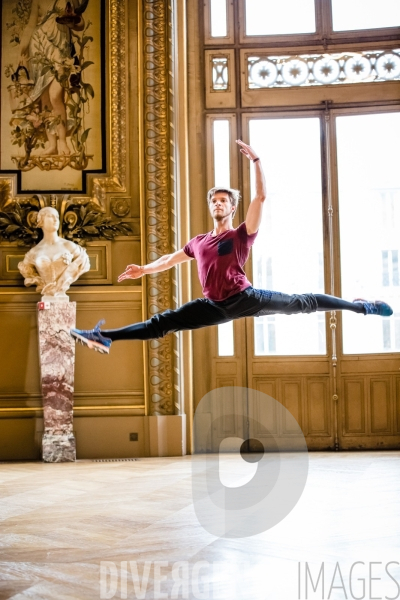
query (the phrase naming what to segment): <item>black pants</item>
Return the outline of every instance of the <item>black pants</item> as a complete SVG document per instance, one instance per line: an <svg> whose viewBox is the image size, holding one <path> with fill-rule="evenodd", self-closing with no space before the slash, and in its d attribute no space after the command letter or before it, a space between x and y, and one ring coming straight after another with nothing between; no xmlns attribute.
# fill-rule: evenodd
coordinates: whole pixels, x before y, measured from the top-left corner
<svg viewBox="0 0 400 600"><path fill-rule="evenodd" d="M203 298L192 301L175 310L168 310L154 316L146 321L111 330L102 330L101 334L114 341L119 340L146 340L163 337L167 334L172 332L197 329L208 326L220 324L243 317L256 317L271 314L286 314L309 313L317 311L346 310L364 314L363 304L348 302L336 297L323 294L311 294L291 295L265 290L260 290L250 287L242 292L222 301L216 302Z"/></svg>

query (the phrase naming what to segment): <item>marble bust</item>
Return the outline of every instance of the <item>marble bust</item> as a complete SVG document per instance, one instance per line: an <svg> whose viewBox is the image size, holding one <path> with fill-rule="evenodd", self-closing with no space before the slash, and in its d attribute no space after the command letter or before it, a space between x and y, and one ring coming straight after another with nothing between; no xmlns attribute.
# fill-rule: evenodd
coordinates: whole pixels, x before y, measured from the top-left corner
<svg viewBox="0 0 400 600"><path fill-rule="evenodd" d="M79 276L90 269L90 262L85 249L71 241L62 238L58 236L59 222L59 215L56 209L49 207L45 207L38 212L37 221L37 226L43 230L43 239L34 247L26 253L23 261L18 264L19 270L25 279L25 286L37 285L36 290L42 294L44 300L63 301L68 301L69 299L66 293L72 283L77 280Z"/></svg>

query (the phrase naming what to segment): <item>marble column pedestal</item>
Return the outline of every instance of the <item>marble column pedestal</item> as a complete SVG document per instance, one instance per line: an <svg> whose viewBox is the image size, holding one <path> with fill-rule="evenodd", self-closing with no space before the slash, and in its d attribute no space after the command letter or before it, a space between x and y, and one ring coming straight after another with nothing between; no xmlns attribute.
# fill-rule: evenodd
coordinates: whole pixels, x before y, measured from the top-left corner
<svg viewBox="0 0 400 600"><path fill-rule="evenodd" d="M38 303L38 324L42 395L43 401L44 431L42 442L42 457L44 462L67 462L76 460L76 446L73 431L73 406L75 343L69 332L71 328L75 327L76 317L76 302L63 301L43 302Z"/></svg>

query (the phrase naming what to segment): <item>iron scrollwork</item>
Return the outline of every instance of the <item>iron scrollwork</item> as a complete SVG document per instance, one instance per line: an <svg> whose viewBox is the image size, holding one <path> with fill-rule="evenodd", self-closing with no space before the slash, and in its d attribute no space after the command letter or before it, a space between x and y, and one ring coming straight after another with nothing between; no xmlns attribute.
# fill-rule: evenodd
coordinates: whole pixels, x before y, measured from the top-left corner
<svg viewBox="0 0 400 600"><path fill-rule="evenodd" d="M346 52L331 54L307 54L295 56L247 56L248 74L248 89L277 88L299 86L307 87L312 86L398 80L400 76L400 50L353 52Z"/></svg>

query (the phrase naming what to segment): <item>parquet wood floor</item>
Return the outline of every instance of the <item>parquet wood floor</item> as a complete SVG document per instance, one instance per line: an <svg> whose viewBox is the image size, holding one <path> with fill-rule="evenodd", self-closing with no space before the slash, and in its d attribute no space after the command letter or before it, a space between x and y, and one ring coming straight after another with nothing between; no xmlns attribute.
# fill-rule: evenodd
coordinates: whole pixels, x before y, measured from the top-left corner
<svg viewBox="0 0 400 600"><path fill-rule="evenodd" d="M0 599L82 600L104 598L190 598L224 600L275 600L371 598L400 598L400 451L374 452L310 453L307 485L297 505L287 517L272 529L251 538L219 539L204 530L194 514L191 485L191 457L169 458L146 458L131 462L96 462L85 460L64 464L18 463L0 464ZM307 568L315 586L323 564L324 590L320 579L315 593L307 576ZM232 473L237 472L236 457L227 457ZM362 597L362 579L366 590Z"/></svg>

